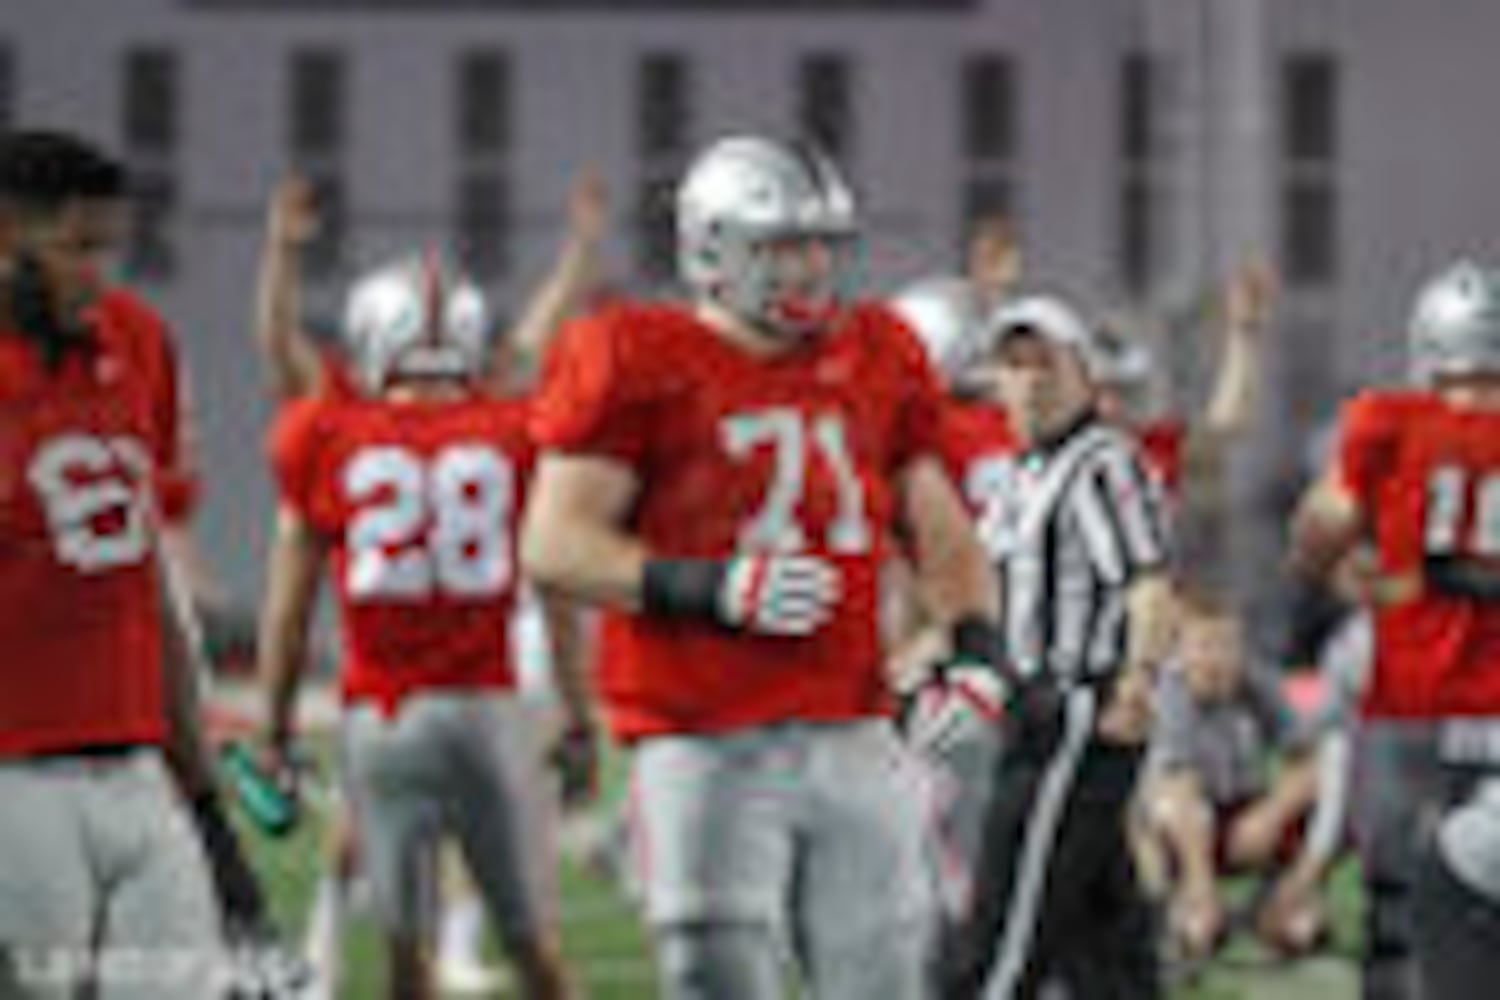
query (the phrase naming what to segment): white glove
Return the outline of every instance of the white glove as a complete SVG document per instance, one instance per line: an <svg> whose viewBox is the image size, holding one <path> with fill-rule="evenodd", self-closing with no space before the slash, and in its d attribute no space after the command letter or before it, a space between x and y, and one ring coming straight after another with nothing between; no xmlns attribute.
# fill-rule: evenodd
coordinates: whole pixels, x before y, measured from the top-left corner
<svg viewBox="0 0 1500 1000"><path fill-rule="evenodd" d="M811 635L831 618L841 596L841 576L838 567L824 558L808 555L761 555L736 556L729 564L718 595L719 617L725 624L759 634L798 637Z"/></svg>
<svg viewBox="0 0 1500 1000"><path fill-rule="evenodd" d="M907 733L912 746L925 753L944 757L962 744L978 738L995 726L1004 715L1007 695L1006 685L998 673L987 664L954 664L945 669L941 677L925 685L916 694L908 716Z"/></svg>

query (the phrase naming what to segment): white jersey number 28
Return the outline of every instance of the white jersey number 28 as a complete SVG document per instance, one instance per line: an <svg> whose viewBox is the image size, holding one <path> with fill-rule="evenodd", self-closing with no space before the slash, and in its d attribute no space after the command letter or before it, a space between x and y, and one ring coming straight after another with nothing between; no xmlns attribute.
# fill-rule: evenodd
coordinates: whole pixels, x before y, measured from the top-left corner
<svg viewBox="0 0 1500 1000"><path fill-rule="evenodd" d="M348 500L362 506L348 527L346 584L349 594L358 599L421 599L439 592L469 598L496 595L511 585L515 572L509 532L517 505L515 468L504 454L486 445L451 445L428 459L400 447L372 447L357 453L345 468L344 487Z"/></svg>

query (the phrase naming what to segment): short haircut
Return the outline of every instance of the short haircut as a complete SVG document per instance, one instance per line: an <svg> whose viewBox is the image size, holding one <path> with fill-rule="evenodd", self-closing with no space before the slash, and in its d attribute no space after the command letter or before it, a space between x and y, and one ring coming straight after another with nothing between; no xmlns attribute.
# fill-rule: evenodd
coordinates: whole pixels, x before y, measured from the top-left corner
<svg viewBox="0 0 1500 1000"><path fill-rule="evenodd" d="M26 130L0 134L0 200L26 211L52 212L74 199L121 199L127 194L127 172L121 163L85 139L62 131Z"/></svg>
<svg viewBox="0 0 1500 1000"><path fill-rule="evenodd" d="M1184 615L1194 619L1205 620L1240 619L1240 613L1232 597L1221 588L1202 582L1183 581L1179 586L1177 592L1178 605Z"/></svg>

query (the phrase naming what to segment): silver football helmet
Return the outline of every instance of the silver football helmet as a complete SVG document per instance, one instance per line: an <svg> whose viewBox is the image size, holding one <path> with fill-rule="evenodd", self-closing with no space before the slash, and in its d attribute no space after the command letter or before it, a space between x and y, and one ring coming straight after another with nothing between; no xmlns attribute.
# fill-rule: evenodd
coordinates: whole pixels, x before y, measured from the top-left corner
<svg viewBox="0 0 1500 1000"><path fill-rule="evenodd" d="M854 246L857 224L853 192L832 162L816 151L757 137L730 137L714 143L691 164L677 191L676 206L679 271L694 293L774 335L803 336L818 332L834 320L852 291ZM805 254L777 252L788 244L814 240L829 254L825 264L812 265Z"/></svg>
<svg viewBox="0 0 1500 1000"><path fill-rule="evenodd" d="M950 390L961 393L971 388L970 381L975 369L988 354L991 340L979 296L971 283L960 277L940 276L920 280L899 291L891 301L892 308L912 329L919 339L934 370Z"/></svg>
<svg viewBox="0 0 1500 1000"><path fill-rule="evenodd" d="M380 267L355 283L346 298L344 332L352 359L366 388L377 392L397 378L473 378L484 366L489 311L483 294L473 282L436 253L410 256Z"/></svg>
<svg viewBox="0 0 1500 1000"><path fill-rule="evenodd" d="M1484 268L1470 260L1461 260L1431 278L1418 293L1409 326L1409 358L1413 377L1424 384L1441 375L1500 373L1500 272Z"/></svg>
<svg viewBox="0 0 1500 1000"><path fill-rule="evenodd" d="M1096 364L1095 377L1100 384L1124 388L1133 388L1142 386L1149 382L1152 373L1153 359L1148 347L1115 325L1103 324L1096 330L1095 345Z"/></svg>

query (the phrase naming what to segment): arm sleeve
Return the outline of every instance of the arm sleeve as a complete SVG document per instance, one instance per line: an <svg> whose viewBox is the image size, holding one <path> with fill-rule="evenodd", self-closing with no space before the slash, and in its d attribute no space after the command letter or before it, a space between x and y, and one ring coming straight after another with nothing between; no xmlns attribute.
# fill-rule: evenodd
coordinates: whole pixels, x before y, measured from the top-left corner
<svg viewBox="0 0 1500 1000"><path fill-rule="evenodd" d="M547 357L541 383L532 401L528 428L538 448L607 456L637 467L643 462L646 449L645 425L651 409L645 386L632 376L631 348L618 324L612 323L605 317L588 317L568 324Z"/></svg>
<svg viewBox="0 0 1500 1000"><path fill-rule="evenodd" d="M1389 406L1383 404L1379 397L1364 394L1346 405L1340 419L1336 457L1337 476L1340 483L1359 503L1362 508L1368 506L1376 487L1387 475L1394 448L1394 431L1397 422Z"/></svg>
<svg viewBox="0 0 1500 1000"><path fill-rule="evenodd" d="M314 522L316 469L320 445L325 439L322 426L325 407L319 399L303 398L286 405L276 419L267 440L267 452L280 498L310 520Z"/></svg>
<svg viewBox="0 0 1500 1000"><path fill-rule="evenodd" d="M1166 563L1168 542L1160 487L1130 448L1107 447L1097 460L1079 472L1079 480L1071 492L1072 506L1079 523L1090 559L1102 577L1115 584L1124 584L1139 574L1161 568Z"/></svg>

